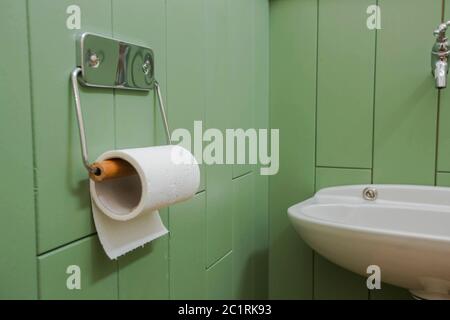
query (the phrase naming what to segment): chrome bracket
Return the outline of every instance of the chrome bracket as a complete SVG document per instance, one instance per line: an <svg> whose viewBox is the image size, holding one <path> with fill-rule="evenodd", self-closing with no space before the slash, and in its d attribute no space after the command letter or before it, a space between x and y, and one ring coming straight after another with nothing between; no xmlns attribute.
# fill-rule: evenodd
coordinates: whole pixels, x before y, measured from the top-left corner
<svg viewBox="0 0 450 320"><path fill-rule="evenodd" d="M154 90L157 96L168 145L171 143L169 126L159 83L155 79L154 57L153 51L149 48L102 36L91 33L83 33L77 41L77 67L71 72L71 80L74 97L83 164L90 173L92 171L88 155L87 144L78 83L88 87L93 87L147 91Z"/></svg>
<svg viewBox="0 0 450 320"><path fill-rule="evenodd" d="M154 74L154 56L153 51L149 48L102 36L90 33L83 33L77 41L77 64L81 69L81 76L80 81L83 85L91 87L98 87L120 89L143 90L151 90L155 81Z"/></svg>

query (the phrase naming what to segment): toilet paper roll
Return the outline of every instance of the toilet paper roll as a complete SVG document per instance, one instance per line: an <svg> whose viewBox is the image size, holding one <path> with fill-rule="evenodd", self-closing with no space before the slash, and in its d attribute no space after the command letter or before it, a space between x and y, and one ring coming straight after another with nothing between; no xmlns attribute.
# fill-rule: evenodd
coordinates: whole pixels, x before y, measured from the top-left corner
<svg viewBox="0 0 450 320"><path fill-rule="evenodd" d="M153 147L107 151L96 160L98 162L110 159L121 159L129 163L135 171L132 175L99 182L90 180L90 189L94 221L100 241L109 258L114 259L167 233L167 229L162 223L158 210L169 205L186 200L194 196L199 187L200 175L198 164L193 155L185 149L179 146L160 146Z"/></svg>

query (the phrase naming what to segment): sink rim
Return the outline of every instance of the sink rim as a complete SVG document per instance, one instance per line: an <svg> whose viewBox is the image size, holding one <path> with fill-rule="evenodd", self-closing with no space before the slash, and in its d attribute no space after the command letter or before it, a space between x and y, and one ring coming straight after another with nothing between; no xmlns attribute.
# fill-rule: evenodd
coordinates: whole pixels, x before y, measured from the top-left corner
<svg viewBox="0 0 450 320"><path fill-rule="evenodd" d="M384 185L355 185L324 188L317 192L313 197L289 207L287 211L291 220L298 219L308 222L328 227L351 231L367 233L375 235L381 235L441 242L443 243L450 244L450 236L434 235L429 233L405 231L392 229L384 229L380 227L372 227L360 226L353 224L324 219L324 218L306 214L302 209L309 207L319 207L334 206L359 208L370 207L376 207L381 210L384 208L389 209L407 208L428 210L436 212L448 213L450 216L450 206L423 203L417 202L378 200L372 201L360 200L362 201L352 203L342 202L343 198L349 199L355 197L335 196L326 195L326 191L342 189L358 189L370 186L376 188L405 189L423 189L447 191L450 193L450 188L427 186L403 185ZM319 202L320 197L324 197L325 201ZM339 197L341 201L337 201Z"/></svg>
<svg viewBox="0 0 450 320"><path fill-rule="evenodd" d="M303 213L293 213L289 211L292 207L287 210L291 219L297 219L323 226L335 228L339 229L344 230L367 233L375 235L379 235L399 237L405 238L425 240L436 241L449 244L450 246L450 237L438 236L422 233L402 231L397 231L386 229L365 227L342 223L329 221L321 218L308 216ZM314 204L310 206L324 206L323 204L321 205Z"/></svg>

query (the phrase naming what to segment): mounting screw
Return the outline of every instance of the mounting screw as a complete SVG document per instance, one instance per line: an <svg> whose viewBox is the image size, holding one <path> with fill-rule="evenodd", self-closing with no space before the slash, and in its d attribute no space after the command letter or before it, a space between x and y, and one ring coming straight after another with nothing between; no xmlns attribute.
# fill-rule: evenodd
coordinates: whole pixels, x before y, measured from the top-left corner
<svg viewBox="0 0 450 320"><path fill-rule="evenodd" d="M145 75L148 75L151 71L151 64L149 60L146 60L144 64L142 65L142 69Z"/></svg>
<svg viewBox="0 0 450 320"><path fill-rule="evenodd" d="M97 68L99 66L100 62L100 58L98 56L95 52L92 52L89 57L89 65L93 68Z"/></svg>
<svg viewBox="0 0 450 320"><path fill-rule="evenodd" d="M376 200L377 196L377 190L375 188L371 187L366 187L363 191L362 195L365 200L373 201Z"/></svg>

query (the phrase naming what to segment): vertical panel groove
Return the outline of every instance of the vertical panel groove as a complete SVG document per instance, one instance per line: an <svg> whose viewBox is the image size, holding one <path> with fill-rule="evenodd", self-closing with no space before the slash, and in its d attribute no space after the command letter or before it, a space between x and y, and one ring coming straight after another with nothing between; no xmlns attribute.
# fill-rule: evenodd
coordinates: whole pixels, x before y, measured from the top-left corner
<svg viewBox="0 0 450 320"><path fill-rule="evenodd" d="M38 248L38 227L37 223L38 197L38 185L36 172L37 168L36 161L35 123L34 118L33 97L32 74L31 48L30 29L30 23L29 0L26 1L26 21L28 56L29 78L30 108L31 119L32 147L32 156L33 178L33 192L34 212L33 210L34 218L35 242L35 256L37 256ZM37 290L37 298L40 299L40 289L39 276L36 280ZM39 265L40 264L36 263L36 274L39 274Z"/></svg>
<svg viewBox="0 0 450 320"><path fill-rule="evenodd" d="M113 130L114 134L113 141L114 148L117 149L117 143L118 139L117 134L117 106L116 93L116 89L111 89L112 90L113 110ZM117 296L117 300L121 300L120 281L120 268L119 261L117 260L115 261L116 267L116 276ZM114 27L114 1L110 0L110 10L111 32L111 36L115 38Z"/></svg>
<svg viewBox="0 0 450 320"><path fill-rule="evenodd" d="M375 144L375 124L376 102L376 91L377 69L377 59L378 37L378 29L375 29L375 33L374 64L374 68L373 89L373 104L372 109L373 107L372 114L372 138L371 171L371 181L369 182L373 183L374 162ZM379 4L379 0L376 0L376 5L378 6Z"/></svg>
<svg viewBox="0 0 450 320"><path fill-rule="evenodd" d="M319 57L319 39L320 17L320 0L317 0L316 4L317 8L317 12L316 35L316 83L315 109L315 134L314 139L315 143L314 164L315 162L314 172L314 176L313 187L315 193L317 190L317 164L318 166L317 159L317 122L318 96L319 92L318 91L319 65L318 61ZM311 295L313 300L315 299L315 271L316 253L312 250L311 255L312 253L312 291Z"/></svg>
<svg viewBox="0 0 450 320"><path fill-rule="evenodd" d="M438 175L438 170L439 148L439 141L440 123L440 119L441 97L441 92L442 91L438 90L437 103L436 127L436 139L435 160L435 170L434 185L437 185ZM442 24L445 20L445 0L441 0L441 22Z"/></svg>
<svg viewBox="0 0 450 320"><path fill-rule="evenodd" d="M169 100L169 92L170 88L168 86L169 81L168 64L168 0L164 0L164 22L165 28L164 32L165 42L165 52L166 56L165 63L166 94L165 101L166 101L165 108L166 108L165 113L169 114L170 101ZM169 233L168 249L167 255L168 253L168 291L169 299L173 300L173 294L171 282L172 267L171 250L172 245L170 240L171 236L170 232ZM167 210L167 226L170 230L171 214L171 210L170 206ZM170 121L169 123L169 129L170 127ZM157 139L158 143L160 139Z"/></svg>
<svg viewBox="0 0 450 320"><path fill-rule="evenodd" d="M441 22L443 23L445 20L445 0L440 0L442 1L441 14Z"/></svg>
<svg viewBox="0 0 450 320"><path fill-rule="evenodd" d="M437 185L438 172L438 168L439 148L439 142L440 122L440 117L441 97L441 92L442 91L438 90L437 97L437 101L436 122L436 135L435 156L435 163L434 161L435 166L434 171L435 173L434 178L434 185Z"/></svg>

